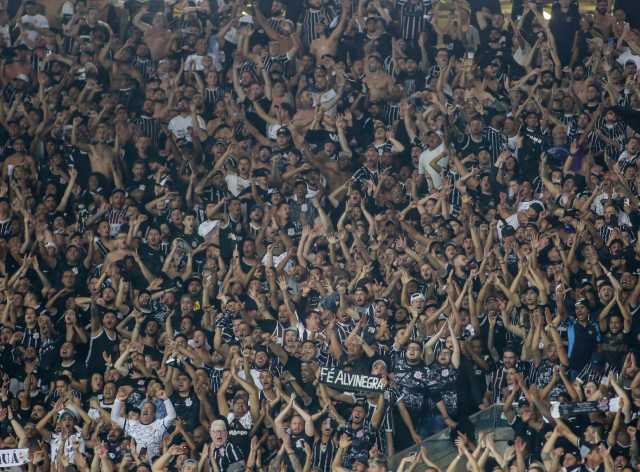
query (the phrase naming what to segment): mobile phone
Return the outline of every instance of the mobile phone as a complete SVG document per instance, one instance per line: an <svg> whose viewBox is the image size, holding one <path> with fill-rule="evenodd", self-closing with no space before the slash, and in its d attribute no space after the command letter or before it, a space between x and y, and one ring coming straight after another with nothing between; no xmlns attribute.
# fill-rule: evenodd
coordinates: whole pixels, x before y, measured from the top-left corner
<svg viewBox="0 0 640 472"><path fill-rule="evenodd" d="M125 455L131 455L131 450L130 448L126 448L125 451Z"/></svg>
<svg viewBox="0 0 640 472"><path fill-rule="evenodd" d="M626 206L630 206L630 200L627 198L625 198L624 201L624 205Z"/></svg>
<svg viewBox="0 0 640 472"><path fill-rule="evenodd" d="M414 452L410 453L408 457L415 457L417 454L417 452Z"/></svg>
<svg viewBox="0 0 640 472"><path fill-rule="evenodd" d="M474 54L473 52L469 52L467 56L468 59L472 59L474 58Z"/></svg>

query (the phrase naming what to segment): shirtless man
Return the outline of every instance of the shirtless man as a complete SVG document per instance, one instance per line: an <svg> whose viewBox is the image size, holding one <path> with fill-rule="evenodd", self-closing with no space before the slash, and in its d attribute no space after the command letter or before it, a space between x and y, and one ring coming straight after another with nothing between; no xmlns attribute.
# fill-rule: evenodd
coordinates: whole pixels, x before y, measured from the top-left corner
<svg viewBox="0 0 640 472"><path fill-rule="evenodd" d="M116 249L110 252L105 256L101 271L102 274L109 266L110 262L121 260L127 255L135 253L128 246L126 242L127 237L127 233L118 230L115 237L116 243ZM113 194L111 198L112 202L112 206L106 213L113 211L120 211L124 205L124 201L125 197L123 192L118 192ZM105 209L101 207L99 213ZM117 200L121 198L121 204L119 200ZM120 209L116 207L120 205Z"/></svg>
<svg viewBox="0 0 640 472"><path fill-rule="evenodd" d="M35 70L32 65L25 61L27 56L25 50L22 49L27 47L23 45L12 49L16 55L13 60L13 63L6 65L3 70L7 83L9 83L20 75L24 75L30 78L30 84L37 83L37 76ZM3 59L3 67L6 60L7 59Z"/></svg>
<svg viewBox="0 0 640 472"><path fill-rule="evenodd" d="M295 138L298 143L301 144L305 152L305 157L311 165L319 169L322 176L326 178L331 192L335 191L346 183L353 175L351 168L351 157L345 152L340 152L337 161L332 159L327 158L326 154L322 151L316 155L311 150L308 142L300 135L296 133Z"/></svg>
<svg viewBox="0 0 640 472"><path fill-rule="evenodd" d="M310 52L315 55L317 63L320 63L323 56L326 55L335 55L337 51L338 41L344 30L346 23L347 11L350 11L350 0L341 0L343 7L340 19L338 25L328 38L326 35L326 29L323 22L318 22L316 25L316 31L318 35L318 38L312 41L310 47Z"/></svg>
<svg viewBox="0 0 640 472"><path fill-rule="evenodd" d="M158 61L165 58L171 51L171 46L174 38L173 33L168 27L167 19L164 13L158 12L155 16L151 26L139 20L149 12L149 5L144 5L133 19L133 24L143 31L145 41L150 50L151 56L153 61Z"/></svg>
<svg viewBox="0 0 640 472"><path fill-rule="evenodd" d="M113 55L113 61L107 58L109 50L111 49L114 36L112 35L109 42L104 46L99 55L98 60L106 70L110 71L110 82L114 88L115 87L121 74L126 73L137 80L141 85L145 82L143 77L137 69L131 65L132 57L132 48L136 46L132 39L129 39L122 48Z"/></svg>
<svg viewBox="0 0 640 472"><path fill-rule="evenodd" d="M92 172L99 172L112 182L114 179L110 164L113 163L115 164L117 155L114 149L106 144L107 138L107 128L102 124L98 125L96 132L97 144L93 145L80 142L77 138L77 127L82 122L82 118L76 117L73 121L73 125L71 139L71 144L84 152L88 152L91 164Z"/></svg>
<svg viewBox="0 0 640 472"><path fill-rule="evenodd" d="M601 52L597 51L594 51L595 63L591 73L587 78L584 65L580 64L574 65L572 74L568 67L565 67L564 72L568 72L571 78L571 86L575 94L583 104L587 101L587 90L589 86L594 84L596 73L599 67L602 56Z"/></svg>
<svg viewBox="0 0 640 472"><path fill-rule="evenodd" d="M604 42L608 41L609 35L612 30L616 20L613 16L608 14L609 8L609 3L605 0L598 0L596 7L594 26L602 31L603 39Z"/></svg>
<svg viewBox="0 0 640 472"><path fill-rule="evenodd" d="M26 176L26 180L35 181L37 177L36 167L33 158L27 154L24 153L25 149L25 140L21 137L16 137L13 143L13 149L15 153L8 157L3 163L2 176L4 182L8 182L8 167L10 164L14 168L18 166L22 167Z"/></svg>
<svg viewBox="0 0 640 472"><path fill-rule="evenodd" d="M379 56L371 55L367 61L368 70L365 77L361 80L370 88L370 93L369 102L382 101L387 101L390 95L391 91L395 85L393 78L382 71L383 65L383 61Z"/></svg>

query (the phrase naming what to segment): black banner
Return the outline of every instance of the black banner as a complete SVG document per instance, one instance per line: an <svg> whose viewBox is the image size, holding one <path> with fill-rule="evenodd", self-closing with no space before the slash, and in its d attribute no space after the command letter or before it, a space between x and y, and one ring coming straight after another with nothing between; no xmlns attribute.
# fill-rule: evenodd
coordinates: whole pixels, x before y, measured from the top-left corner
<svg viewBox="0 0 640 472"><path fill-rule="evenodd" d="M573 415L589 413L600 411L608 411L617 412L619 407L619 398L614 398L610 400L579 402L562 403L558 402L552 402L552 410L551 408L552 417L557 418Z"/></svg>
<svg viewBox="0 0 640 472"><path fill-rule="evenodd" d="M347 390L364 391L382 393L384 390L381 377L354 373L338 369L322 367L319 382L328 386Z"/></svg>

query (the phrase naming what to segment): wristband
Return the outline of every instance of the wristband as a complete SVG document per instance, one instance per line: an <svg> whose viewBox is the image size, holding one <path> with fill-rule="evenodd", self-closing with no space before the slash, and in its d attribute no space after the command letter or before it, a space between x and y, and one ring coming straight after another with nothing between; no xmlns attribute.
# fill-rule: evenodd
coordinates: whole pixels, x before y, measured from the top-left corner
<svg viewBox="0 0 640 472"><path fill-rule="evenodd" d="M293 451L288 451L288 453L287 451L288 455L293 455L296 453Z"/></svg>
<svg viewBox="0 0 640 472"><path fill-rule="evenodd" d="M460 456L458 453L457 458L458 459L459 459L463 456Z"/></svg>
<svg viewBox="0 0 640 472"><path fill-rule="evenodd" d="M334 331L330 331L330 334L334 334L338 331L332 330Z"/></svg>

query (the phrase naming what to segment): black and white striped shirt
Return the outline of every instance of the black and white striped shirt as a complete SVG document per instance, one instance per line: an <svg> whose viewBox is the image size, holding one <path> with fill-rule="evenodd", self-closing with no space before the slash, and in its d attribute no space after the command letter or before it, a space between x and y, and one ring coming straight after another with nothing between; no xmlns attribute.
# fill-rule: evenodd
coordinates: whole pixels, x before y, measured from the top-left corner
<svg viewBox="0 0 640 472"><path fill-rule="evenodd" d="M395 0L396 7L400 10L402 31L402 37L405 41L412 40L417 40L420 32L426 29L430 21L425 18L433 8L431 0L423 0L416 3L406 0Z"/></svg>
<svg viewBox="0 0 640 472"><path fill-rule="evenodd" d="M311 468L320 470L323 472L331 472L333 460L337 452L338 448L332 437L327 443L323 443L321 439L314 444L312 450L312 463Z"/></svg>
<svg viewBox="0 0 640 472"><path fill-rule="evenodd" d="M628 153L625 149L619 156L617 162L620 167L622 173L624 173L627 167L631 165L636 164L637 166L637 161L640 155L640 153L636 154L630 158L628 157Z"/></svg>
<svg viewBox="0 0 640 472"><path fill-rule="evenodd" d="M162 132L160 127L153 116L149 117L142 115L130 121L135 125L141 129L144 135L150 138L153 148L157 149L159 146L159 142Z"/></svg>
<svg viewBox="0 0 640 472"><path fill-rule="evenodd" d="M150 76L150 72L154 71L157 67L156 63L150 59L143 61L141 61L137 56L132 59L131 64L147 81Z"/></svg>
<svg viewBox="0 0 640 472"><path fill-rule="evenodd" d="M263 64L267 71L271 72L270 71L272 64L276 63L276 62L280 64L284 74L287 78L287 65L289 64L290 60L288 53L285 54L275 57L268 56L263 62Z"/></svg>
<svg viewBox="0 0 640 472"><path fill-rule="evenodd" d="M11 219L6 219L8 220L0 221L0 235L7 235L11 234Z"/></svg>
<svg viewBox="0 0 640 472"><path fill-rule="evenodd" d="M392 105L391 102L387 102L384 107L383 116L386 124L390 126L396 121L400 119L400 109L399 105Z"/></svg>
<svg viewBox="0 0 640 472"><path fill-rule="evenodd" d="M209 107L214 110L216 104L218 100L224 100L226 91L222 87L218 87L214 89L204 88L205 94L205 107Z"/></svg>
<svg viewBox="0 0 640 472"><path fill-rule="evenodd" d="M506 135L501 131L493 128L489 126L483 127L483 135L485 139L490 142L491 146L490 152L491 156L491 161L494 165L499 156L506 147L508 142Z"/></svg>
<svg viewBox="0 0 640 472"><path fill-rule="evenodd" d="M604 136L622 145L624 145L626 138L626 125L622 121L618 121L613 125L608 125L605 120L601 115L597 120L595 128L601 131ZM616 156L619 151L616 147L609 144L599 138L592 132L589 139L592 144L591 152L596 152L605 150L609 156Z"/></svg>
<svg viewBox="0 0 640 472"><path fill-rule="evenodd" d="M271 18L266 19L266 23L276 32L281 35L282 33L282 29L281 27L283 20L284 22L284 18L280 19L275 18L271 17Z"/></svg>
<svg viewBox="0 0 640 472"><path fill-rule="evenodd" d="M310 8L305 10L303 15L300 18L298 23L301 27L301 39L304 46L308 48L313 40L317 39L318 35L316 31L316 25L320 22L324 23L326 29L329 27L338 14L330 7L324 6L320 9L315 11Z"/></svg>

